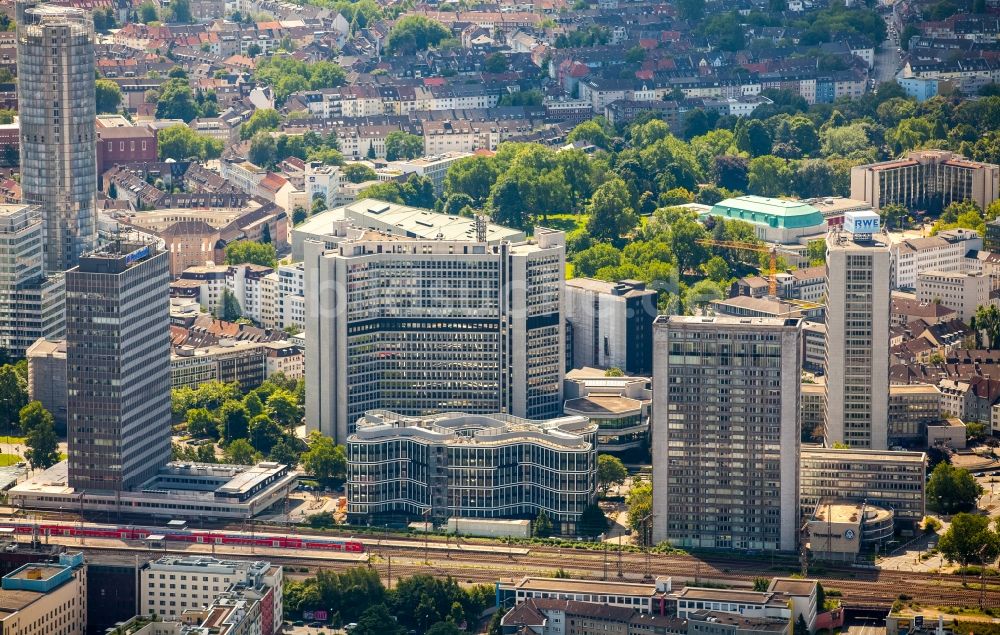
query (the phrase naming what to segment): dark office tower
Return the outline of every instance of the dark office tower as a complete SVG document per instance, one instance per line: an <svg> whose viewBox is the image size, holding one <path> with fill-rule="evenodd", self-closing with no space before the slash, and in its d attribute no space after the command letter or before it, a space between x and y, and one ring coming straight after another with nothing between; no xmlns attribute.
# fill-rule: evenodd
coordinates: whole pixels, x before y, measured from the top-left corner
<svg viewBox="0 0 1000 635"><path fill-rule="evenodd" d="M148 244L114 242L102 249L82 256L78 265L66 273L67 406L69 445L69 485L78 491L118 491L139 486L170 459L169 278L167 254Z"/></svg>
<svg viewBox="0 0 1000 635"><path fill-rule="evenodd" d="M76 265L80 256L93 249L96 243L96 220L95 71L94 30L91 14L76 8L38 4L29 1L17 3L17 50L21 185L24 203L36 205L42 210L45 233L45 269L50 272L62 272Z"/></svg>

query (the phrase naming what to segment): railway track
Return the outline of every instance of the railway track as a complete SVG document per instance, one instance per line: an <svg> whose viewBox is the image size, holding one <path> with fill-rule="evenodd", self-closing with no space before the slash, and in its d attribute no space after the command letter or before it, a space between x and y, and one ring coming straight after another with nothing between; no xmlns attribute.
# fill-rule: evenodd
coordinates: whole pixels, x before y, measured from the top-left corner
<svg viewBox="0 0 1000 635"><path fill-rule="evenodd" d="M442 577L451 576L460 582L493 584L501 579L510 579L527 575L550 577L559 568L574 577L629 582L647 582L645 563L641 554L622 554L620 578L617 555L609 551L606 568L603 552L532 551L527 556L477 552L428 552L429 561L425 561L422 544L374 550L367 565L376 569L384 581L392 583L401 578L423 573ZM976 580L970 579L966 587L957 576L922 576L896 572L857 571L858 579L825 575L818 576L827 589L839 591L844 605L850 608L887 608L904 593L926 606L979 606L980 590ZM756 574L708 564L691 556L673 555L653 555L650 559L650 576L672 576L675 587L707 581L748 588L755 577L769 574L758 568ZM309 558L283 553L230 553L220 549L216 556L266 559L285 565L292 577L311 574L320 569L340 570L356 566L366 566L365 562ZM138 552L140 559L151 554L133 550L87 545L82 547L93 562L133 563ZM1000 608L1000 592L994 586L983 594L985 608ZM178 549L167 553L192 553Z"/></svg>

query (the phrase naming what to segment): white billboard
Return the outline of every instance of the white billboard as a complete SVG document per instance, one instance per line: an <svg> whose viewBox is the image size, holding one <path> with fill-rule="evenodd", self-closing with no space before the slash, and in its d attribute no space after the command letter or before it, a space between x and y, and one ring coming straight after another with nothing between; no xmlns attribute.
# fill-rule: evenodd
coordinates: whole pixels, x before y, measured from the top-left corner
<svg viewBox="0 0 1000 635"><path fill-rule="evenodd" d="M844 231L854 234L874 234L879 232L880 228L880 217L875 211L849 211L845 213L843 227Z"/></svg>

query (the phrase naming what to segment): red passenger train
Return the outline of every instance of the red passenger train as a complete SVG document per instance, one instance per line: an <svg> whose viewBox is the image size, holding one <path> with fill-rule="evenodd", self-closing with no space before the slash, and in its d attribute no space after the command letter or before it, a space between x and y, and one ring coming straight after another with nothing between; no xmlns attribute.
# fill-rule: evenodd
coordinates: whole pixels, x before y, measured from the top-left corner
<svg viewBox="0 0 1000 635"><path fill-rule="evenodd" d="M299 536L256 534L234 532L183 530L136 526L126 526L112 527L105 526L58 524L38 524L11 522L0 522L0 528L11 529L18 535L30 535L37 529L39 536L55 536L123 540L144 540L152 536L162 536L164 540L180 542L238 546L248 546L303 550L318 550L351 553L361 553L365 551L364 544L356 540L327 539L311 536Z"/></svg>

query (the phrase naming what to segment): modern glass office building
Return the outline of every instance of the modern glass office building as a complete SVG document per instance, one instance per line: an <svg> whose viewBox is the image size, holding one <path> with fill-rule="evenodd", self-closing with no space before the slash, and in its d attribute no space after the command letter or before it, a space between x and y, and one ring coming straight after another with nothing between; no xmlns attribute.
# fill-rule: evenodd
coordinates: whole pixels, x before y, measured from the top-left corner
<svg viewBox="0 0 1000 635"><path fill-rule="evenodd" d="M361 418L347 441L348 469L348 515L356 521L371 521L388 517L418 518L426 514L435 522L453 518L536 518L542 510L562 533L573 533L582 512L592 501L596 490L597 426L584 417L573 416L537 422L503 414L479 415L452 413L413 418L386 411L371 411Z"/></svg>
<svg viewBox="0 0 1000 635"><path fill-rule="evenodd" d="M565 258L564 233L536 228L532 242L489 244L472 240L429 240L387 235L381 232L351 228L352 235L332 246L310 240L304 243L307 389L307 425L343 443L365 411L386 409L412 416L455 411L483 414L500 412L533 419L549 418L561 413L564 353L563 284Z"/></svg>
<svg viewBox="0 0 1000 635"><path fill-rule="evenodd" d="M96 195L97 183L95 115L95 44L93 21L90 12L76 8L22 1L17 3L17 49L21 187L24 201L41 208L45 230L45 269L51 272L63 272L74 266L81 255L93 249L96 244Z"/></svg>

